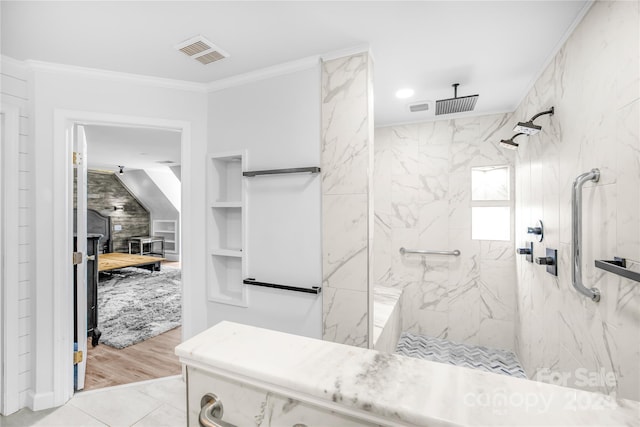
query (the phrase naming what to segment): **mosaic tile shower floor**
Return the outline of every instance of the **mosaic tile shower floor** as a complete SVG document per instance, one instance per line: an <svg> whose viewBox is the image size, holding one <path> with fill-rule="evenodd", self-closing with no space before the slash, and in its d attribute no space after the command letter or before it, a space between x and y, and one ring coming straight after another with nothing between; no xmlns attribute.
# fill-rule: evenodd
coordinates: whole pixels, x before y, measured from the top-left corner
<svg viewBox="0 0 640 427"><path fill-rule="evenodd" d="M469 368L526 379L526 375L516 355L512 351L495 349L482 346L462 344L443 339L403 332L396 347L396 354L442 363Z"/></svg>

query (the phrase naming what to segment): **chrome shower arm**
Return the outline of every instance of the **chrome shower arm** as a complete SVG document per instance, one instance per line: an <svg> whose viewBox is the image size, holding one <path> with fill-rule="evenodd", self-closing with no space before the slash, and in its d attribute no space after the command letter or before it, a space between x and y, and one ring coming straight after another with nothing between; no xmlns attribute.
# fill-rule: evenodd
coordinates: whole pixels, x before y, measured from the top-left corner
<svg viewBox="0 0 640 427"><path fill-rule="evenodd" d="M589 289L583 284L582 277L582 263L581 259L582 251L582 189L584 184L589 181L598 182L600 175L599 169L595 168L590 171L585 173L577 177L573 184L572 193L572 260L573 264L572 273L572 282L573 286L577 291L595 302L600 301L600 293L598 289L594 288Z"/></svg>

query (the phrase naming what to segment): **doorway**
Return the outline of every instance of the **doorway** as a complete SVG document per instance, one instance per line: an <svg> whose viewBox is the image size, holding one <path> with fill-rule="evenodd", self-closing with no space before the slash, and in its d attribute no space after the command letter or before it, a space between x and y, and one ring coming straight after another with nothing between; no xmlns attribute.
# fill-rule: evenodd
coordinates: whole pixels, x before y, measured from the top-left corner
<svg viewBox="0 0 640 427"><path fill-rule="evenodd" d="M61 166L53 171L53 186L59 193L53 201L52 219L58 226L53 230L54 246L55 250L52 255L53 267L52 276L59 285L52 301L53 317L53 340L55 344L53 357L54 391L52 398L53 405L59 405L69 400L74 394L73 375L73 335L74 331L73 314L73 266L68 261L72 246L73 218L71 211L73 192L73 167L72 163L73 145L73 129L76 124L151 128L178 131L180 135L180 149L183 169L190 170L190 148L191 130L189 122L172 120L64 110L56 110L54 114L54 161ZM190 313L190 299L183 296L189 293L188 287L181 286L182 313ZM190 211L188 198L182 204L182 214L190 215ZM189 233L185 232L182 241L188 246ZM188 258L186 264L182 261L183 268L188 267ZM184 226L189 230L189 224Z"/></svg>
<svg viewBox="0 0 640 427"><path fill-rule="evenodd" d="M181 342L181 278L180 247L181 173L180 132L168 129L103 125L83 125L86 142L87 222L87 246L95 245L87 253L96 253L97 271L95 277L88 268L87 295L95 297L87 300L87 332L90 337L86 347L86 374L83 389L88 390L175 375L181 373L181 366L172 349Z"/></svg>

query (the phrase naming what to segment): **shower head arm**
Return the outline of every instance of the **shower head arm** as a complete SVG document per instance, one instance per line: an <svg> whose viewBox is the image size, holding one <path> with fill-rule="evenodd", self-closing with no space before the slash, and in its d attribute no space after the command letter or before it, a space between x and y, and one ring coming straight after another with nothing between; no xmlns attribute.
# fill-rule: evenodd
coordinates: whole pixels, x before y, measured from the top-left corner
<svg viewBox="0 0 640 427"><path fill-rule="evenodd" d="M549 110L541 112L535 115L531 118L529 122L532 123L534 120L543 115L548 115L546 114L553 115L554 113L554 107L551 107Z"/></svg>
<svg viewBox="0 0 640 427"><path fill-rule="evenodd" d="M515 134L509 139L505 141L511 141L513 142L515 138L519 136L524 135L524 133L517 133ZM504 141L506 140L501 140L501 142Z"/></svg>

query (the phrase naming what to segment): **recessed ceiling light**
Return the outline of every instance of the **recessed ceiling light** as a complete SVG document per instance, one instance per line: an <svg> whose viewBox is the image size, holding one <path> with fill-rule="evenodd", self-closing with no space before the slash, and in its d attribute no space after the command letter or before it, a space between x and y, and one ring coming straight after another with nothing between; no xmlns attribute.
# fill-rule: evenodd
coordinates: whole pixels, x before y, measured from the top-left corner
<svg viewBox="0 0 640 427"><path fill-rule="evenodd" d="M409 88L405 88L398 90L395 95L397 98L401 99L405 99L410 97L414 95L414 90Z"/></svg>

